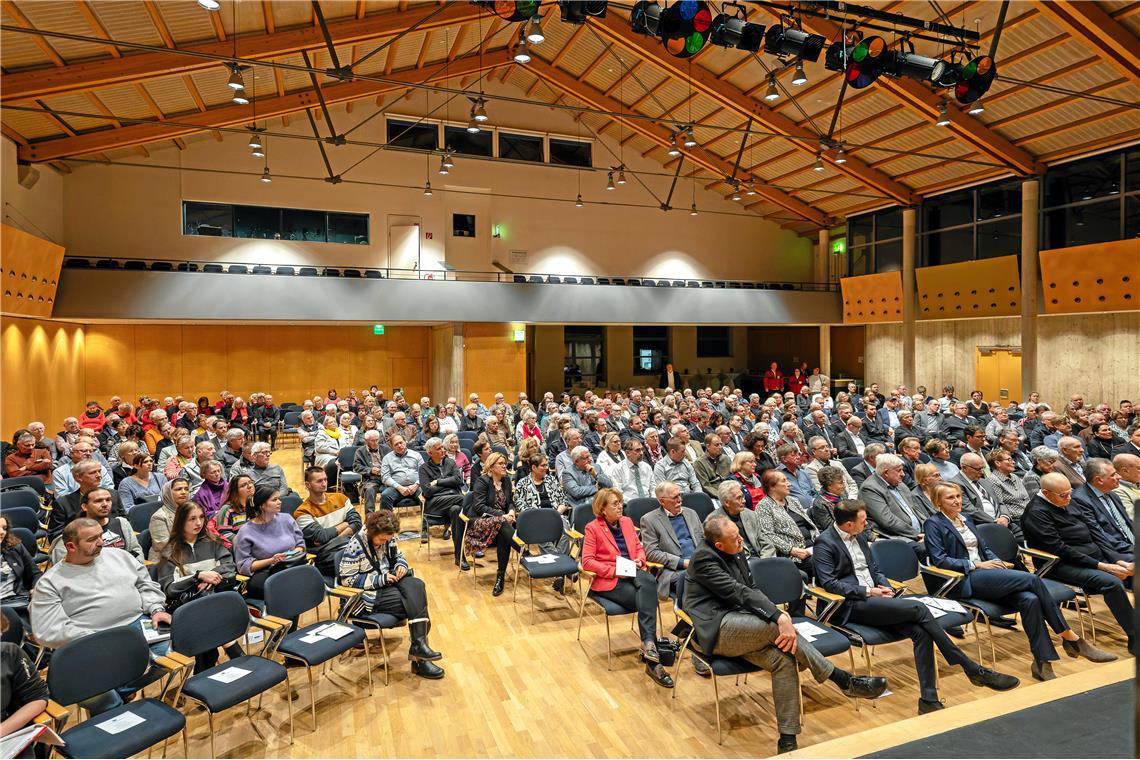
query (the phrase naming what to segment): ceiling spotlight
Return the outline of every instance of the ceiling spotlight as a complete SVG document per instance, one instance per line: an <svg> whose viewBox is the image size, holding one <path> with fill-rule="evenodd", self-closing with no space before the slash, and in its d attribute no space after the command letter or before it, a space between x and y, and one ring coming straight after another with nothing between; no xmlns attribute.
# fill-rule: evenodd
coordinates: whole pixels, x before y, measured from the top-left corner
<svg viewBox="0 0 1140 760"><path fill-rule="evenodd" d="M581 25L586 23L587 17L591 16L602 18L606 16L608 0L558 0L562 21Z"/></svg>
<svg viewBox="0 0 1140 760"><path fill-rule="evenodd" d="M584 203L581 194L579 193L576 198L575 207L580 208L584 206Z"/></svg>
<svg viewBox="0 0 1140 760"><path fill-rule="evenodd" d="M695 204L695 202L693 202L689 213L690 216L697 216L698 214L698 210Z"/></svg>
<svg viewBox="0 0 1140 760"><path fill-rule="evenodd" d="M244 80L240 68L237 64L228 64L231 72L227 82L227 86L236 91L243 91L245 88Z"/></svg>
<svg viewBox="0 0 1140 760"><path fill-rule="evenodd" d="M270 172L267 166L263 169L263 173L260 178L260 181L264 183L272 183L272 178Z"/></svg>
<svg viewBox="0 0 1140 760"><path fill-rule="evenodd" d="M797 63L794 75L791 81L793 85L801 86L807 83L808 79L805 72L802 58Z"/></svg>
<svg viewBox="0 0 1140 760"><path fill-rule="evenodd" d="M477 121L476 122L473 117L469 122L466 128L466 132L473 134L479 133L481 130L479 125Z"/></svg>
<svg viewBox="0 0 1140 760"><path fill-rule="evenodd" d="M208 11L215 11L219 10L220 6L219 0L197 0L199 6Z"/></svg>
<svg viewBox="0 0 1140 760"><path fill-rule="evenodd" d="M242 91L235 91L231 101L239 105L245 105L250 103L249 99L244 95Z"/></svg>
<svg viewBox="0 0 1140 760"><path fill-rule="evenodd" d="M976 101L971 107L968 111L969 114L976 116L984 112L985 110L984 106L980 101Z"/></svg>
<svg viewBox="0 0 1140 760"><path fill-rule="evenodd" d="M645 0L640 0L634 4L630 14L630 19L633 33L645 34L653 36L657 35L663 8L655 2L649 2Z"/></svg>
<svg viewBox="0 0 1140 760"><path fill-rule="evenodd" d="M754 186L751 181L746 184L745 189L745 194L748 196L754 196L757 194Z"/></svg>
<svg viewBox="0 0 1140 760"><path fill-rule="evenodd" d="M950 125L951 121L946 103L940 103L938 109L939 116L935 122L937 126L946 127Z"/></svg>
<svg viewBox="0 0 1140 760"><path fill-rule="evenodd" d="M774 73L769 75L768 80L767 91L763 99L770 102L776 100L780 97L775 74Z"/></svg>
<svg viewBox="0 0 1140 760"><path fill-rule="evenodd" d="M261 140L255 132L251 137L248 146L252 149L259 149L263 146Z"/></svg>
<svg viewBox="0 0 1140 760"><path fill-rule="evenodd" d="M996 76L997 71L996 64L990 56L980 56L972 60L962 69L961 80L955 86L955 99L962 104L971 104L981 98L989 89Z"/></svg>
<svg viewBox="0 0 1140 760"><path fill-rule="evenodd" d="M835 159L834 159L836 164L843 164L847 162L846 153L841 143L838 147Z"/></svg>
<svg viewBox="0 0 1140 760"><path fill-rule="evenodd" d="M449 175L450 168L447 164L445 159L441 159L440 169L438 173L441 175Z"/></svg>
<svg viewBox="0 0 1140 760"><path fill-rule="evenodd" d="M627 180L625 175L624 168L619 168L618 174L616 182L617 185L623 185L627 183Z"/></svg>
<svg viewBox="0 0 1140 760"><path fill-rule="evenodd" d="M488 116L486 112L484 98L480 96L474 100L472 108L472 118L476 121L481 123L488 121Z"/></svg>
<svg viewBox="0 0 1140 760"><path fill-rule="evenodd" d="M264 158L265 154L262 148L260 146L253 148L250 156L257 158Z"/></svg>
<svg viewBox="0 0 1140 760"><path fill-rule="evenodd" d="M453 159L450 153L445 153L443 157L442 165L449 169L454 168L455 164Z"/></svg>
<svg viewBox="0 0 1140 760"><path fill-rule="evenodd" d="M431 184L429 180L425 184L423 194L426 197L431 197L433 194Z"/></svg>
<svg viewBox="0 0 1140 760"><path fill-rule="evenodd" d="M732 183L733 191L731 195L731 200L736 201L742 200L742 196L739 189L740 185L739 181L733 180Z"/></svg>
<svg viewBox="0 0 1140 760"><path fill-rule="evenodd" d="M518 40L518 46L514 55L515 63L524 64L531 62L531 57L527 49L527 37L524 36L523 29L520 29Z"/></svg>
<svg viewBox="0 0 1140 760"><path fill-rule="evenodd" d="M524 23L524 29L528 26L531 28L526 33L525 39L533 44L541 44L546 39L541 28L541 17L536 14L531 17L527 23Z"/></svg>
<svg viewBox="0 0 1140 760"><path fill-rule="evenodd" d="M860 41L851 51L846 70L846 78L848 85L855 89L863 89L875 82L883 71L888 60L888 47L886 42L881 36L869 36Z"/></svg>
<svg viewBox="0 0 1140 760"><path fill-rule="evenodd" d="M673 134L670 138L670 146L668 150L668 156L675 157L681 155L681 151L677 145L677 135Z"/></svg>
<svg viewBox="0 0 1140 760"><path fill-rule="evenodd" d="M813 170L817 172L822 172L826 169L822 157L822 153L817 153L815 162L813 166Z"/></svg>
<svg viewBox="0 0 1140 760"><path fill-rule="evenodd" d="M823 36L816 34L808 34L799 29L786 27L781 23L769 27L765 35L765 52L773 55L789 57L793 56L813 62L817 61L827 40Z"/></svg>
<svg viewBox="0 0 1140 760"><path fill-rule="evenodd" d="M687 148L692 148L697 146L697 142L694 137L692 124L684 128L685 136L683 140L683 145Z"/></svg>
<svg viewBox="0 0 1140 760"><path fill-rule="evenodd" d="M607 175L607 184L605 189L608 191L611 191L615 189L613 171L609 171Z"/></svg>

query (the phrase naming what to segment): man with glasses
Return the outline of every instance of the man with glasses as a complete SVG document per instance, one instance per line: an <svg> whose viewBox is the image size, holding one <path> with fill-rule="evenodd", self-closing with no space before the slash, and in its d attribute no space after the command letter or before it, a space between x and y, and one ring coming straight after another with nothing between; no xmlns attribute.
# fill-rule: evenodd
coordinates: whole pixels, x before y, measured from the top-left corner
<svg viewBox="0 0 1140 760"><path fill-rule="evenodd" d="M644 498L653 496L656 487L657 481L652 468L644 459L644 446L642 441L636 438L627 438L622 444L622 449L626 457L615 470L613 479L615 487L622 491L623 498L626 503L635 498Z"/></svg>
<svg viewBox="0 0 1140 760"><path fill-rule="evenodd" d="M858 485L843 466L840 460L831 458L833 450L828 440L820 435L810 437L808 444L811 457L809 461L803 465L802 469L807 472L813 483L815 492L822 491L819 481L819 471L825 467L834 467L843 472L847 497L854 499L858 494Z"/></svg>
<svg viewBox="0 0 1140 760"><path fill-rule="evenodd" d="M112 489L114 485L112 475L109 469L102 466L98 461L94 461L95 445L86 439L79 439L68 451L69 461L57 467L52 474L51 481L54 487L56 499L79 490L80 486L73 474L73 467L81 462L92 461L100 470L98 485L104 488ZM59 527L59 532L63 529L62 522Z"/></svg>
<svg viewBox="0 0 1140 760"><path fill-rule="evenodd" d="M864 504L868 518L877 532L884 538L898 538L908 541L920 559L925 558L923 523L930 516L922 504L909 489L902 486L904 475L904 465L899 457L889 454L882 454L876 458L875 473L865 480L859 491L859 500Z"/></svg>
<svg viewBox="0 0 1140 760"><path fill-rule="evenodd" d="M1080 587L1087 593L1102 595L1113 616L1127 635L1129 651L1134 652L1134 632L1133 609L1125 587L1131 587L1135 566L1130 554L1126 557L1107 548L1108 541L1098 526L1087 523L1076 508L1070 508L1073 489L1067 478L1059 473L1047 473L1041 477L1041 490L1034 496L1022 517L1021 524L1029 547L1057 555L1059 560L1048 573L1050 579Z"/></svg>
<svg viewBox="0 0 1140 760"><path fill-rule="evenodd" d="M685 571L694 552L704 544L704 537L700 519L694 510L683 506L681 490L677 484L670 481L662 481L656 486L655 495L661 508L643 516L640 524L641 538L648 561L663 564L657 579L658 598L664 600L676 596L680 585L684 583Z"/></svg>
<svg viewBox="0 0 1140 760"><path fill-rule="evenodd" d="M984 477L986 461L979 455L972 453L964 454L959 463L960 472L948 481L960 486L963 491L963 513L968 515L976 523L996 523L1009 528L1020 539L1020 532L1017 526L1013 524L1007 508L1003 506L1000 498L992 481Z"/></svg>

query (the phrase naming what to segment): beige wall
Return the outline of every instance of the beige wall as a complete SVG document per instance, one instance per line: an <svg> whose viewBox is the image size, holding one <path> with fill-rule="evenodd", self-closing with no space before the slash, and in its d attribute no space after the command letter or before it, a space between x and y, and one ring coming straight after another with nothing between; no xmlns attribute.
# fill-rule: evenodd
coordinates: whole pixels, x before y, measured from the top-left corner
<svg viewBox="0 0 1140 760"><path fill-rule="evenodd" d="M564 328L560 325L535 325L528 328L528 344L530 348L533 373L528 393L537 400L548 390L557 393L563 386L563 362L565 357Z"/></svg>
<svg viewBox="0 0 1140 760"><path fill-rule="evenodd" d="M63 216L63 197L64 177L55 169L45 164L36 165L40 178L30 190L19 185L16 145L4 136L0 141L0 193L3 199L3 221L33 235L48 239L58 244L63 244L64 237Z"/></svg>
<svg viewBox="0 0 1140 760"><path fill-rule="evenodd" d="M526 392L526 343L513 341L513 332L517 325L499 323L465 323L464 328L464 391L462 400L464 404L470 393L479 393L481 403L490 406L495 393L502 392L508 404L516 402L519 392Z"/></svg>
<svg viewBox="0 0 1140 760"><path fill-rule="evenodd" d="M1140 353L1136 350L1140 337L1140 311L1099 314L1044 316L1038 320L1039 342L1038 390L1044 401L1063 404L1073 392L1084 392L1086 401L1104 401L1115 407L1119 399L1140 397ZM918 322L916 326L916 373L918 383L924 384L934 396L946 382L954 384L960 398L974 388L976 376L976 347L986 345L1021 345L1020 318L995 318L991 319ZM902 382L901 324L866 325L866 382L878 382L886 388ZM1035 389L1021 389L1024 396Z"/></svg>

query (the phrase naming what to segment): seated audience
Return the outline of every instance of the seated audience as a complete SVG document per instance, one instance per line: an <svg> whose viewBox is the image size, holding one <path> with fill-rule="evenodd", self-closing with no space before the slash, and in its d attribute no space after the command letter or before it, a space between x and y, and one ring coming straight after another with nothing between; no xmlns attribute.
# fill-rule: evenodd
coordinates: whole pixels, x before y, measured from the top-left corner
<svg viewBox="0 0 1140 760"><path fill-rule="evenodd" d="M103 476L106 472L105 468L92 460L86 458L71 466L71 476L76 485L76 489L62 496L57 493L54 506L48 517L48 538L53 541L61 535L64 526L81 513L85 495L96 488L105 489L112 495L112 514L122 517L126 514L117 491L104 483ZM73 454L77 451L81 451L86 444L80 442L73 450Z"/></svg>
<svg viewBox="0 0 1140 760"><path fill-rule="evenodd" d="M1083 474L1086 481L1084 485L1074 489L1070 506L1078 509L1087 524L1097 527L1105 538L1107 547L1112 551L1126 557L1131 561L1135 551L1135 539L1131 523L1123 504L1114 492L1120 481L1119 475L1110 460L1099 458L1089 458L1084 464Z"/></svg>
<svg viewBox="0 0 1140 760"><path fill-rule="evenodd" d="M381 470L381 477L384 489L381 493L381 502L382 508L391 510L400 504L406 503L410 500L418 500L420 494L419 471L424 459L420 453L409 449L403 435L395 432L390 439L392 450L383 456Z"/></svg>
<svg viewBox="0 0 1140 760"><path fill-rule="evenodd" d="M92 461L99 466L100 472L98 484L108 488L113 488L113 479L109 468L105 468L97 460L93 460L96 445L88 440L77 440L75 444L69 447L69 461L65 461L54 469L51 478L52 490L57 498L78 490L79 486L74 476L73 467L83 461Z"/></svg>
<svg viewBox="0 0 1140 760"><path fill-rule="evenodd" d="M302 449L302 465L307 466L314 463L315 457L315 446L317 435L321 427L316 422L316 418L312 409L307 409L301 412L298 433Z"/></svg>
<svg viewBox="0 0 1140 760"><path fill-rule="evenodd" d="M935 510L932 499L933 488L942 482L942 477L937 467L932 463L923 463L915 467L916 485L910 490L927 515L934 514Z"/></svg>
<svg viewBox="0 0 1140 760"><path fill-rule="evenodd" d="M470 520L464 535L464 555L474 555L493 544L496 548L498 564L492 596L500 596L504 590L505 575L508 568L512 547L516 514L510 480L507 476L507 460L500 452L492 452L486 459L483 472L472 485L472 500L468 516Z"/></svg>
<svg viewBox="0 0 1140 760"><path fill-rule="evenodd" d="M861 487L864 483L875 471L875 466L877 459L881 454L886 453L886 447L880 443L870 443L865 447L862 460L848 470L857 486ZM904 466L904 478L905 476L905 464Z"/></svg>
<svg viewBox="0 0 1140 760"><path fill-rule="evenodd" d="M270 443L271 450L275 448L278 429L278 424L282 418L281 410L275 406L271 395L266 394L262 404L256 409L252 427L256 431L257 441Z"/></svg>
<svg viewBox="0 0 1140 760"><path fill-rule="evenodd" d="M226 498L228 486L223 466L217 460L210 460L201 465L200 471L203 476L203 481L191 497L202 508L208 521L214 517L220 509Z"/></svg>
<svg viewBox="0 0 1140 760"><path fill-rule="evenodd" d="M549 459L543 453L535 453L526 464L526 475L515 484L514 499L518 512L539 508L555 509L562 517L564 531L570 528L567 518L571 511L571 506L563 489L557 478L550 472ZM564 532L556 542L548 542L540 545L540 549L545 553L570 553L569 536ZM560 577L555 583L555 589L562 592L563 584Z"/></svg>
<svg viewBox="0 0 1140 760"><path fill-rule="evenodd" d="M380 444L381 436L380 430L372 429L364 432L362 445L356 450L353 460L353 472L361 475L358 490L366 515L375 510L377 497L384 489L382 477L384 457L390 450Z"/></svg>
<svg viewBox="0 0 1140 760"><path fill-rule="evenodd" d="M227 484L226 497L218 511L207 523L211 533L216 534L226 547L232 549L233 540L241 526L246 522L248 513L252 510L252 499L256 489L251 478L247 475L237 475L230 479Z"/></svg>
<svg viewBox="0 0 1140 760"><path fill-rule="evenodd" d="M329 477L330 482L336 482L337 474L337 459L340 449L353 444L353 437L348 435L339 425L334 415L327 415L323 421L323 427L318 431L314 440L314 464L325 469Z"/></svg>
<svg viewBox="0 0 1140 760"><path fill-rule="evenodd" d="M625 500L648 497L655 492L657 482L652 467L645 459L645 446L642 440L636 437L627 437L622 444L623 451L625 456L620 467L616 470L612 479L614 487L621 491Z"/></svg>
<svg viewBox="0 0 1140 760"><path fill-rule="evenodd" d="M980 599L995 602L1005 607L1017 609L1034 658L1030 674L1038 681L1055 679L1051 662L1059 659L1045 625L1061 638L1066 653L1072 657L1083 656L1093 662L1115 661L1116 656L1095 648L1071 630L1042 580L1035 574L1006 567L978 533L974 521L962 511L963 501L961 487L953 482L936 486L934 490L934 503L937 510L924 524L924 539L930 565L963 574L964 578L947 593L948 598Z"/></svg>
<svg viewBox="0 0 1140 760"><path fill-rule="evenodd" d="M1032 461L1032 469L1023 476L1023 483L1031 498L1040 488L1040 480L1043 475L1053 472L1060 456L1058 452L1045 446L1038 446L1030 451L1030 457Z"/></svg>
<svg viewBox="0 0 1140 760"><path fill-rule="evenodd" d="M579 506L591 503L596 493L603 488L611 488L613 484L604 472L600 472L591 460L589 450L584 446L579 445L569 451L571 464L563 472L561 476L562 486L571 506Z"/></svg>
<svg viewBox="0 0 1140 760"><path fill-rule="evenodd" d="M796 735L801 731L801 700L798 670L809 670L816 682L832 681L846 695L853 698L875 699L887 689L886 678L856 676L832 664L798 633L789 614L780 610L757 588L742 552L743 541L736 525L731 519L714 513L705 521L704 544L694 555L687 570L682 607L693 620L693 635L702 652L725 657L741 657L770 672L779 733L777 752L788 752L797 748Z"/></svg>
<svg viewBox="0 0 1140 760"><path fill-rule="evenodd" d="M746 491L736 479L723 481L718 490L719 507L711 514L726 517L736 525L743 542L743 553L745 560L754 557L774 557L776 551L764 529L764 525L754 509L746 504Z"/></svg>
<svg viewBox="0 0 1140 760"><path fill-rule="evenodd" d="M645 443L645 448L644 452L646 462L652 467L665 456L665 448L661 445L660 432L655 428L647 428L644 435Z"/></svg>
<svg viewBox="0 0 1140 760"><path fill-rule="evenodd" d="M50 451L45 447L37 447L35 436L25 428L16 432L13 437L13 450L4 459L4 477L19 477L34 476L42 479L46 485L51 482L53 463Z"/></svg>
<svg viewBox="0 0 1140 760"><path fill-rule="evenodd" d="M748 449L737 454L733 459L731 467L732 479L739 483L743 491L745 508L753 511L765 495L760 478L756 471L757 458L753 452Z"/></svg>
<svg viewBox="0 0 1140 760"><path fill-rule="evenodd" d="M1030 496L1021 477L1017 476L1015 460L1005 448L998 447L989 452L987 458L990 468L990 474L987 478L998 498L1000 508L1009 516L1011 523L1017 524L1029 501Z"/></svg>
<svg viewBox="0 0 1140 760"><path fill-rule="evenodd" d="M158 500L163 487L169 479L161 473L155 471L155 458L148 453L139 453L133 460L133 472L124 478L118 483L117 487L123 507L129 512L136 504ZM179 476L177 471L175 477Z"/></svg>
<svg viewBox="0 0 1140 760"><path fill-rule="evenodd" d="M695 511L682 505L682 494L678 485L669 481L662 481L656 485L655 495L661 508L643 516L640 523L640 537L645 550L647 561L661 564L662 568L657 576L657 596L662 600L677 596L680 585L684 583L685 571L693 554L704 542L701 522Z"/></svg>
<svg viewBox="0 0 1140 760"><path fill-rule="evenodd" d="M876 460L875 473L865 481L860 489L860 500L873 528L881 537L904 539L910 543L920 558L924 555L922 527L925 520L929 515L926 510L910 491L902 485L904 470L901 460L894 455L882 454Z"/></svg>
<svg viewBox="0 0 1140 760"><path fill-rule="evenodd" d="M927 443L924 449L930 458L932 463L939 469L943 481L949 481L959 473L959 469L956 463L951 460L951 448L948 442L940 438L931 438Z"/></svg>
<svg viewBox="0 0 1140 760"><path fill-rule="evenodd" d="M694 463L693 468L702 490L715 500L719 484L731 475L732 457L724 452L722 439L715 433L709 433L704 440L704 454Z"/></svg>
<svg viewBox="0 0 1140 760"><path fill-rule="evenodd" d="M431 627L425 583L414 575L396 540L400 522L391 510L381 509L368 515L362 528L353 535L342 554L337 574L341 585L362 590L366 613L387 614L409 622L410 638L409 657L413 674L426 679L443 678L444 670L435 664L443 656L428 645L428 633Z"/></svg>
<svg viewBox="0 0 1140 760"><path fill-rule="evenodd" d="M86 517L94 520L104 528L102 539L104 548L114 548L126 551L141 561L145 560L142 549L129 522L125 517L112 515L113 501L111 491L97 487L83 494L80 511L77 517ZM67 549L61 537L55 540L49 550L50 560L53 564L62 561Z"/></svg>
<svg viewBox="0 0 1140 760"><path fill-rule="evenodd" d="M1083 463L1085 458L1084 445L1079 437L1064 435L1057 440L1056 449L1060 454L1054 466L1054 471L1058 472L1066 477L1074 489L1078 488L1086 483L1083 473Z"/></svg>
<svg viewBox="0 0 1140 760"><path fill-rule="evenodd" d="M12 607L18 612L25 616L31 592L42 573L36 564L34 558L17 536L12 533L9 519L6 515L0 514L0 597L5 607Z"/></svg>
<svg viewBox="0 0 1140 760"><path fill-rule="evenodd" d="M40 676L31 660L18 643L7 641L10 624L7 616L0 616L0 631L5 639L0 645L0 737L5 737L29 726L47 708L50 695L47 685ZM22 758L31 758L39 756L35 744L16 756Z"/></svg>
<svg viewBox="0 0 1140 760"><path fill-rule="evenodd" d="M1031 500L1020 521L1028 547L1057 555L1060 559L1049 571L1049 579L1081 587L1087 594L1102 595L1114 618L1127 635L1129 651L1135 654L1133 610L1125 585L1131 586L1134 573L1133 555L1124 555L1114 552L1097 526L1087 523L1077 506L1070 503L1074 488L1062 473L1048 473L1041 477L1040 490Z"/></svg>
<svg viewBox="0 0 1140 760"><path fill-rule="evenodd" d="M606 432L600 437L601 445L601 450L595 454L597 467L602 472L613 482L616 474L624 460L624 456L621 447L621 440L619 434L614 432ZM604 425L606 420L600 420L600 424Z"/></svg>
<svg viewBox="0 0 1140 760"><path fill-rule="evenodd" d="M188 481L182 478L175 478L164 486L160 494L161 505L152 515L148 526L151 540L151 550L148 559L156 563L161 557L161 553L170 537L170 533L175 514L180 506L191 499Z"/></svg>
<svg viewBox="0 0 1140 760"><path fill-rule="evenodd" d="M816 474L820 489L819 494L812 504L809 514L813 523L817 526L820 531L825 530L834 523L833 510L838 503L847 497L849 477L844 469L828 466L818 469Z"/></svg>
<svg viewBox="0 0 1140 760"><path fill-rule="evenodd" d="M184 467L190 462L194 455L194 441L189 435L182 435L175 440L173 445L165 448L158 454L155 469L168 480L178 476Z"/></svg>
<svg viewBox="0 0 1140 760"><path fill-rule="evenodd" d="M768 470L762 478L766 496L756 507L756 514L759 518L766 541L775 551L771 556L790 557L804 576L809 580L815 576L812 567L812 545L820 532L799 500L792 494L786 474L779 470ZM802 607L792 611L801 615Z"/></svg>
<svg viewBox="0 0 1140 760"><path fill-rule="evenodd" d="M1115 454L1112 462L1120 477L1119 486L1113 491L1120 501L1128 516L1129 521L1134 519L1136 508L1140 503L1140 456L1126 453Z"/></svg>
<svg viewBox="0 0 1140 760"><path fill-rule="evenodd" d="M424 499L424 514L444 518L446 527L444 538L452 538L456 565L463 565L461 541L462 529L459 518L464 497L463 490L464 481L458 466L446 453L443 442L436 436L427 440L425 446L426 459L418 470L419 486ZM425 519L421 537L426 540L428 525Z"/></svg>
<svg viewBox="0 0 1140 760"><path fill-rule="evenodd" d="M463 480L465 484L470 482L471 474L472 464L466 453L461 449L459 440L457 435L453 433L443 437L443 445L448 457L453 460L459 469Z"/></svg>
<svg viewBox="0 0 1140 760"><path fill-rule="evenodd" d="M668 480L676 483L683 493L696 493L702 490L700 482L688 457L689 453L687 446L687 430L684 436L675 436L669 439L666 445L666 455L658 460L654 468L654 476L658 483ZM683 426L675 426L678 430L683 430Z"/></svg>
<svg viewBox="0 0 1140 760"><path fill-rule="evenodd" d="M801 467L802 455L799 449L795 445L783 442L777 446L776 453L777 458L780 462L775 471L783 473L786 478L790 492L801 505L813 503L817 492L811 476Z"/></svg>
<svg viewBox="0 0 1140 760"><path fill-rule="evenodd" d="M959 463L960 473L949 481L957 484L962 488L964 499L964 511L977 523L986 523L993 522L1008 527L1020 538L1020 528L1012 522L1007 509L1003 507L995 486L991 480L983 477L985 461L979 454L967 453L962 456Z"/></svg>
<svg viewBox="0 0 1140 760"><path fill-rule="evenodd" d="M327 577L334 577L337 572L335 556L338 551L344 548L352 536L360 529L362 523L359 513L344 493L329 492L327 475L322 468L313 466L305 469L304 475L307 497L293 512L293 516L302 532L308 551L314 555L313 564Z"/></svg>
<svg viewBox="0 0 1140 760"><path fill-rule="evenodd" d="M657 646L657 582L648 571L646 552L629 517L623 516L623 503L620 491L607 487L598 491L591 505L596 518L585 525L581 564L583 571L593 574L590 589L594 594L636 611L641 644L640 655L646 663L646 672L659 686L673 689L673 680L661 664ZM618 575L618 557L634 563L634 575Z"/></svg>
<svg viewBox="0 0 1140 760"><path fill-rule="evenodd" d="M179 475L190 483L192 496L202 484L204 477L202 473L204 464L209 461L217 461L225 466L223 460L218 457L215 445L210 441L201 441L195 445L195 457L183 469Z"/></svg>
<svg viewBox="0 0 1140 760"><path fill-rule="evenodd" d="M841 461L831 457L832 448L827 439L820 434L809 438L807 443L810 457L809 461L805 462L802 468L811 479L813 489L817 492L822 491L822 486L819 480L819 471L825 467L837 468L842 474L847 498L854 498L858 492L858 486L843 466Z"/></svg>
<svg viewBox="0 0 1140 760"><path fill-rule="evenodd" d="M247 521L238 530L233 543L233 551L239 573L249 576L245 596L256 599L263 599L265 583L271 575L281 570L304 562L306 545L303 533L292 516L282 513L280 494L268 487L255 490Z"/></svg>

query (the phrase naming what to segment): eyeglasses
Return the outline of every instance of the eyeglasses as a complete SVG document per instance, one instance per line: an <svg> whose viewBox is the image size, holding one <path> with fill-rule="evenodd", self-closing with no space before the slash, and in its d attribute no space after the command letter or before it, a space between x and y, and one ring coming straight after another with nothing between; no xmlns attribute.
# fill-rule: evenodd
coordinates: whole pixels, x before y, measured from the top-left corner
<svg viewBox="0 0 1140 760"><path fill-rule="evenodd" d="M1064 492L1058 492L1048 491L1046 492L1058 498L1063 499L1067 499L1071 498L1072 490Z"/></svg>

